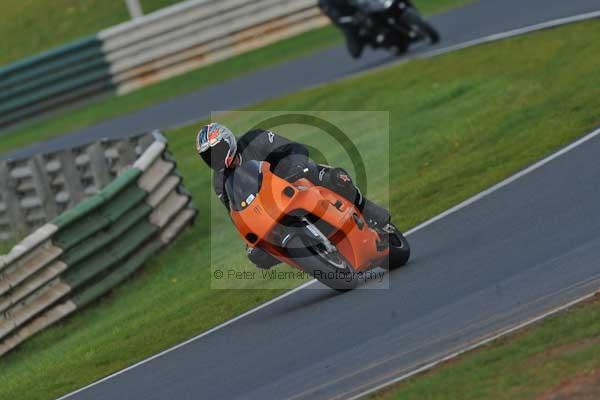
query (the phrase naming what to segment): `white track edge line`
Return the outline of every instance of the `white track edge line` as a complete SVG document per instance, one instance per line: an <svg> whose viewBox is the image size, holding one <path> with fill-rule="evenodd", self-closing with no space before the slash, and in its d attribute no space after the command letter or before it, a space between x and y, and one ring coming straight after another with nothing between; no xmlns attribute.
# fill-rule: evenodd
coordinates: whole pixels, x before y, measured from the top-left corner
<svg viewBox="0 0 600 400"><path fill-rule="evenodd" d="M417 59L430 58L482 44L489 43L537 31L568 24L596 18L600 18L600 11L596 11L562 18L515 29L482 37L482 38L471 40L461 43L444 47L419 54L407 54L406 57L394 62L388 63L372 68L335 79L329 82L324 82L302 88L301 90L309 90L324 85L324 84L337 82L353 78L396 66L400 64L409 62ZM165 129L176 129L196 123L209 117L209 116L194 117L183 122L179 122Z"/></svg>
<svg viewBox="0 0 600 400"><path fill-rule="evenodd" d="M534 171L565 154L577 147L594 138L600 134L600 127L582 137L576 141L541 160L489 188L453 207L442 213L406 232L407 236L432 224L459 210L464 208L477 201L506 186L528 174Z"/></svg>
<svg viewBox="0 0 600 400"><path fill-rule="evenodd" d="M260 305L218 325L200 334L186 340L176 345L154 355L144 359L130 366L120 370L112 374L98 380L75 391L71 392L56 399L57 400L63 400L79 393L108 380L164 355L187 345L188 344L204 337L233 323L254 313L307 287L317 280L311 280L283 294Z"/></svg>
<svg viewBox="0 0 600 400"><path fill-rule="evenodd" d="M592 298L598 294L598 290L583 296L564 305L557 307L534 318L507 329L497 334L482 340L435 361L429 363L401 376L397 377L375 387L362 392L359 394L349 398L346 400L357 400L374 393L389 386L402 381L429 370L441 364L451 360L463 354L477 349L505 336L532 325L554 315L558 314L568 309Z"/></svg>
<svg viewBox="0 0 600 400"><path fill-rule="evenodd" d="M568 146L486 190L457 205L408 231L404 234L408 236L483 198L548 163L600 134L600 129L597 129ZM97 385L173 351L223 328L303 289L317 281L313 279L259 306L185 341L105 377L56 399L57 400L64 400ZM546 22L502 33L489 36L478 40L467 42L469 45L464 44L441 49L447 52L495 40L501 39L550 27L593 18L600 17L600 11L598 11ZM437 54L425 53L424 57L431 57ZM500 36L512 33L510 36ZM441 360L436 363L444 362Z"/></svg>
<svg viewBox="0 0 600 400"><path fill-rule="evenodd" d="M547 164L557 158L567 153L575 148L600 135L600 127L567 146L499 183L440 214L406 232L406 237L468 206ZM259 306L185 341L123 369L70 393L55 400L63 400L144 364L206 336L252 314L309 286L317 281L313 279ZM527 325L545 317L541 316L535 319L516 326L494 337L480 342L461 351L420 368L406 375L404 379L413 375L431 368L440 363L446 361L463 353ZM398 379L383 385L392 384L403 379ZM552 312L563 309L567 306L562 306ZM359 396L363 396L373 392L369 391ZM587 296L581 299L587 299L594 294ZM577 300L567 305L576 304Z"/></svg>
<svg viewBox="0 0 600 400"><path fill-rule="evenodd" d="M489 35L481 38L446 47L439 49L429 51L416 56L422 58L429 58L448 53L454 51L474 46L517 36L532 32L581 21L588 20L600 17L600 11L595 11L593 12L586 13L544 22L529 26L515 29L506 32Z"/></svg>

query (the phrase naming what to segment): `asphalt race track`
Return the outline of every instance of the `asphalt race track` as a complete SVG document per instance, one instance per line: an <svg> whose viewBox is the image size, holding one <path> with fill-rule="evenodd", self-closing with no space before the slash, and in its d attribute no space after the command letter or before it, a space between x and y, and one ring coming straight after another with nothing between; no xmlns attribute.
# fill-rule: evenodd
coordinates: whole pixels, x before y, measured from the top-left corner
<svg viewBox="0 0 600 400"><path fill-rule="evenodd" d="M1 155L0 159L27 157L40 152L56 150L85 143L105 137L119 137L178 126L196 121L209 115L211 111L234 110L257 102L349 76L368 69L400 60L384 51L368 51L360 61L351 60L343 45L324 50L292 61L286 62L195 92L104 122L22 149ZM444 40L434 48L444 48L486 36L555 19L600 10L599 0L482 0L475 3L429 19L440 31Z"/></svg>
<svg viewBox="0 0 600 400"><path fill-rule="evenodd" d="M453 352L461 347L600 288L600 193L597 189L600 182L600 135L487 196L411 234L409 239L414 249L414 257L408 266L391 274L390 290L358 290L340 295L328 289L299 291L219 330L70 397L74 399L140 399L320 399L345 398Z"/></svg>
<svg viewBox="0 0 600 400"><path fill-rule="evenodd" d="M327 289L298 291L214 332L73 394L69 399L326 399L349 398L488 337L600 288L600 191L600 134L545 164L450 214L410 234L414 257L407 267L390 273L390 290L357 290L341 295ZM156 126L168 126L201 116L211 108L232 108L278 94L348 75L368 66L389 62L384 54L372 54L360 64L339 62L346 60L343 50L336 48L219 86L225 91L237 88L237 97L215 98L213 88L105 124L102 132L129 127L149 116L141 130ZM598 1L485 1L436 18L434 22L441 27L448 45L484 35L600 8ZM295 80L289 80L290 73L310 66L312 61L320 64ZM268 77L273 86L266 85L261 94L255 90ZM81 132L91 136L97 127ZM317 282L309 288L323 288Z"/></svg>

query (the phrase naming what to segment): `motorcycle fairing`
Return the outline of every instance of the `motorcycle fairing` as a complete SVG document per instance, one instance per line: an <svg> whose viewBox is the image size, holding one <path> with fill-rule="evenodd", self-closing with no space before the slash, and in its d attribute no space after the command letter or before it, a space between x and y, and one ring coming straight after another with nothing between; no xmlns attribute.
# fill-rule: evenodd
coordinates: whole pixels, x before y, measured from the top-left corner
<svg viewBox="0 0 600 400"><path fill-rule="evenodd" d="M364 220L353 204L339 195L324 187L314 185L306 179L301 179L292 184L272 173L268 162L262 162L257 165L250 165L243 168L230 184L225 187L232 190L230 197L232 202L231 217L242 237L251 247L261 247L282 261L294 265L294 261L286 257L285 248L279 245L273 234L283 229L282 220L296 215L299 219L305 216L322 221L333 228L328 238L355 270L362 271L370 268L375 261L387 255L388 249L380 250L377 247L378 234L367 226ZM245 189L237 189L232 186L241 182ZM246 202L249 195L254 197L250 203ZM233 201L240 205L233 208ZM247 204L242 207L242 201Z"/></svg>

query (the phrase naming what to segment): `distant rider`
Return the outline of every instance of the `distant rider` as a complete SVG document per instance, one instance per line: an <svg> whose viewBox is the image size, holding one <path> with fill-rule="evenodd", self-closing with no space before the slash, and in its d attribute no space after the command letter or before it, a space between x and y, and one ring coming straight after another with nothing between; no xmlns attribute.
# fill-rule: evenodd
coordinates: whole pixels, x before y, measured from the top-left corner
<svg viewBox="0 0 600 400"><path fill-rule="evenodd" d="M353 58L360 58L364 49L364 44L361 40L359 34L359 28L351 22L345 24L344 19L351 21L357 10L348 0L319 0L319 7L331 20L337 27L341 29L346 39L346 44L349 52Z"/></svg>
<svg viewBox="0 0 600 400"><path fill-rule="evenodd" d="M390 221L390 216L387 210L382 208L363 197L360 191L353 183L347 172L340 168L333 168L317 164L308 157L309 153L304 145L289 140L270 131L258 129L247 132L237 139L229 129L217 123L212 123L201 128L196 137L196 144L197 152L206 164L214 170L213 179L214 189L218 197L226 208L230 209L229 199L225 190L225 181L235 168L247 160L266 161L270 163L272 172L281 177L287 177L301 173L315 185L323 186L343 196L355 204L363 213L370 226L384 229ZM279 261L263 250L256 248L248 248L248 257L259 268L267 269L279 263Z"/></svg>

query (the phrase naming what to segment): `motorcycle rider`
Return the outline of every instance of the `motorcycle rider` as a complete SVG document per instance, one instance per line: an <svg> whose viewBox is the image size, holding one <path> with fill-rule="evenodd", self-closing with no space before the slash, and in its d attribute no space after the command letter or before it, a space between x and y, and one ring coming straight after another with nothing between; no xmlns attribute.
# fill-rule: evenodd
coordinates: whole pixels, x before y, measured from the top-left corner
<svg viewBox="0 0 600 400"><path fill-rule="evenodd" d="M358 59L362 55L364 48L364 44L359 36L359 29L355 24L342 22L345 17L351 20L352 16L356 13L356 8L350 4L349 0L319 0L319 7L331 20L337 27L341 29L345 37L348 51L354 59Z"/></svg>
<svg viewBox="0 0 600 400"><path fill-rule="evenodd" d="M227 127L217 123L212 123L202 127L196 136L196 149L203 161L214 171L213 178L213 187L218 197L229 212L230 207L229 199L225 190L225 182L234 169L246 160L265 161L270 163L272 171L277 175L284 178L300 173L316 185L325 187L343 196L355 204L363 213L368 224L375 228L385 229L390 221L390 215L388 211L366 199L352 181L344 169L318 165L310 159L308 149L301 144L287 139L270 131L260 129L250 130L237 139ZM261 249L248 247L247 252L248 258L259 268L267 269L279 263L277 259Z"/></svg>
<svg viewBox="0 0 600 400"><path fill-rule="evenodd" d="M348 50L353 58L360 58L366 45L371 43L375 48L382 47L393 47L399 56L408 50L410 43L418 39L428 39L433 45L439 41L439 33L429 24L422 20L416 8L411 0L380 1L370 0L319 0L319 7L344 34ZM397 11L401 9L402 18L401 29L398 28L396 21L397 13L393 12L392 7ZM386 9L386 13L380 13L372 10L373 3L381 3L382 9ZM411 18L406 17L410 9ZM375 19L369 17L373 15L378 15Z"/></svg>

